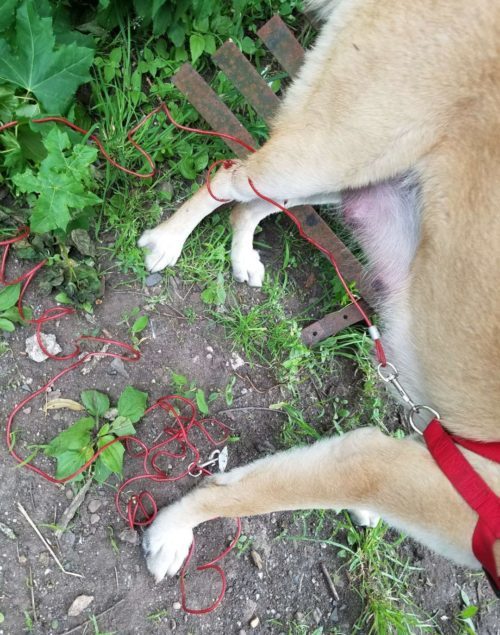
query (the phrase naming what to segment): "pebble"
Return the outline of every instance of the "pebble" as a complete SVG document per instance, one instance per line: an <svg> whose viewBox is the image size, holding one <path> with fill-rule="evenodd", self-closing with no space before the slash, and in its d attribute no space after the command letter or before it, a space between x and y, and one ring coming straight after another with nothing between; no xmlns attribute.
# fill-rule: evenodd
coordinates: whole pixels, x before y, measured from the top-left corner
<svg viewBox="0 0 500 635"><path fill-rule="evenodd" d="M88 509L91 514L95 514L100 508L102 506L102 502L98 499L93 499L89 502Z"/></svg>
<svg viewBox="0 0 500 635"><path fill-rule="evenodd" d="M31 413L32 409L31 407L26 407L28 408L23 409L23 413L29 415Z"/></svg>
<svg viewBox="0 0 500 635"><path fill-rule="evenodd" d="M259 625L260 621L259 617L257 615L250 620L250 627L254 629Z"/></svg>
<svg viewBox="0 0 500 635"><path fill-rule="evenodd" d="M68 500L69 500L73 499L74 495L73 491L70 489L66 489L65 491L65 495Z"/></svg>
<svg viewBox="0 0 500 635"><path fill-rule="evenodd" d="M155 286L160 283L161 283L163 278L162 274L158 273L155 273L148 275L145 280L145 282L146 286L151 287Z"/></svg>
<svg viewBox="0 0 500 635"><path fill-rule="evenodd" d="M90 522L92 525L97 524L100 520L100 515L95 513L90 515Z"/></svg>
<svg viewBox="0 0 500 635"><path fill-rule="evenodd" d="M213 353L214 351L213 347L211 346L206 346L206 351L209 353Z"/></svg>
<svg viewBox="0 0 500 635"><path fill-rule="evenodd" d="M38 336L34 335L25 340L25 350L29 358L34 361L39 363L44 361L49 358L41 349L38 344L37 337ZM56 340L56 336L53 334L46 334L42 333L41 335L42 341L49 354L56 355L62 351L62 349Z"/></svg>
<svg viewBox="0 0 500 635"><path fill-rule="evenodd" d="M129 379L130 376L128 372L125 368L124 364L122 360L118 358L114 358L110 365L111 368L116 371L116 373L125 378L125 379Z"/></svg>
<svg viewBox="0 0 500 635"><path fill-rule="evenodd" d="M172 604L172 608L175 610L180 610L182 606L180 602L177 601Z"/></svg>
<svg viewBox="0 0 500 635"><path fill-rule="evenodd" d="M139 542L139 535L137 531L129 528L130 529L124 529L118 536L119 540L136 546Z"/></svg>
<svg viewBox="0 0 500 635"><path fill-rule="evenodd" d="M75 617L81 614L94 600L94 596L80 595L75 599L68 610L68 616Z"/></svg>
<svg viewBox="0 0 500 635"><path fill-rule="evenodd" d="M255 565L258 570L262 570L263 566L263 563L262 558L259 553L255 550L251 550L250 554L253 564Z"/></svg>
<svg viewBox="0 0 500 635"><path fill-rule="evenodd" d="M238 635L246 635L246 631L244 629L240 629Z"/></svg>

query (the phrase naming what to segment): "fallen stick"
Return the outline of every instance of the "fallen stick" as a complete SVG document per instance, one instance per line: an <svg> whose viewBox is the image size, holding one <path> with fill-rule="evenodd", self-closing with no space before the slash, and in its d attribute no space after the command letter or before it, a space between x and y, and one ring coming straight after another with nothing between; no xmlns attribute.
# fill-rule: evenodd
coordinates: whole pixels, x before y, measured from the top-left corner
<svg viewBox="0 0 500 635"><path fill-rule="evenodd" d="M333 598L338 602L340 601L340 598L332 579L324 563L321 561L320 566L330 592Z"/></svg>
<svg viewBox="0 0 500 635"><path fill-rule="evenodd" d="M61 571L66 575L82 578L84 578L83 575L65 570L52 548L47 541L43 536L34 523L21 503L17 503L20 512L24 517L33 529L54 559Z"/></svg>
<svg viewBox="0 0 500 635"><path fill-rule="evenodd" d="M70 504L65 510L61 516L61 520L58 524L58 528L55 532L56 538L60 538L68 526L70 522L83 502L93 480L90 477L80 490Z"/></svg>

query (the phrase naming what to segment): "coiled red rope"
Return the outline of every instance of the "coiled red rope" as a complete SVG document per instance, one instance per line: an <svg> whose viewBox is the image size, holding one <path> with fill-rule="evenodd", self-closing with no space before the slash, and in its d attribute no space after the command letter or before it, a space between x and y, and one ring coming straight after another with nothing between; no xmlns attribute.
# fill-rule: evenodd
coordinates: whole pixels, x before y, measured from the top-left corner
<svg viewBox="0 0 500 635"><path fill-rule="evenodd" d="M8 450L16 461L51 483L66 483L87 470L103 451L116 442L124 442L129 456L142 460L143 473L127 478L120 486L114 499L119 515L132 527L145 526L151 523L158 511L154 497L146 489L132 495L124 505L122 500L127 489L137 482L147 480L160 483L176 481L188 475L189 468L173 475L160 466L163 458L184 460L191 453L193 463L205 474L211 473L199 465L200 453L190 435L193 431L199 431L211 445L216 446L226 442L230 428L215 419L196 420L196 407L190 400L176 395L161 397L146 411L145 416L159 408L169 416L169 423L163 428L162 438L149 447L137 437L129 435L120 436L101 447L81 468L63 479L57 479L19 456L15 451L12 436L14 419L18 412L32 400L45 392L65 375L95 357L113 357L129 363L140 360L140 352L129 345L112 339L90 336L81 336L76 339L74 351L64 355L53 355L47 350L42 337L42 328L45 323L76 313L73 308L56 306L48 309L38 317L26 319L23 310L23 300L29 285L39 270L47 263L43 260L14 280L6 280L6 265L11 245L29 237L29 227L21 227L13 237L0 241L0 247L4 247L0 265L0 283L4 285L22 284L17 305L21 317L35 326L38 345L48 358L60 361L76 360L15 406L9 414L6 425L6 442ZM250 152L256 152L254 148L232 135L185 126L175 120L163 101L128 132L127 139L145 160L150 169L147 173L132 170L120 164L109 155L98 136L61 117L45 117L32 120L36 124L53 122L60 123L85 136L96 145L106 160L118 170L141 179L152 178L156 173L155 164L151 156L134 139L134 135L156 114L163 112L169 121L180 130L229 140L239 144ZM220 593L211 606L199 609L188 607L186 597L185 574L194 552L194 539L180 575L181 605L186 612L199 615L213 611L222 601L226 588L226 577L219 563L237 542L241 531L241 523L237 518L237 530L231 544L211 561L197 567L198 571L214 570L220 576L221 586ZM371 320L362 308L339 270L334 254L309 236L304 230L300 221L288 208L261 193L249 178L249 185L257 196L284 212L296 225L300 235L327 256L334 268L350 300L354 303L368 327L373 326ZM220 164L227 170L233 165L233 160L220 160L209 166L206 185L211 197L220 202L226 201L215 196L212 190L210 178L215 167ZM95 342L115 346L120 352L98 351L82 352L81 344ZM385 366L385 356L380 339L374 339L378 360ZM0 132L19 124L18 120L0 126ZM220 438L213 436L218 430ZM181 408L188 411L181 415Z"/></svg>

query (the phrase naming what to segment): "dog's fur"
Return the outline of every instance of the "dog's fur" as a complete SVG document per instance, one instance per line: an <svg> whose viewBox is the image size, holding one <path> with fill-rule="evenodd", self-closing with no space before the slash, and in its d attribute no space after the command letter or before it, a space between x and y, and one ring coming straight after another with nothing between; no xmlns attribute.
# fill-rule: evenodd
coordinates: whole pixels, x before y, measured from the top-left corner
<svg viewBox="0 0 500 635"><path fill-rule="evenodd" d="M218 172L211 186L218 197L242 203L231 212L234 230L232 261L235 278L259 287L265 270L251 242L256 225L274 209L254 196L248 178L267 196L292 204L333 201L342 193L346 220L359 235L381 290L380 312L383 319L383 338L388 357L399 369L401 381L416 402L430 405L440 412L445 427L452 433L476 440L500 440L499 414L500 298L497 286L500 222L500 4L485 0L313 0L327 22L279 110L269 141L248 159ZM209 479L180 501L162 511L144 537L148 567L158 580L177 571L185 559L195 526L216 516L232 517L306 508L349 508L369 510L455 561L474 567L479 566L470 547L477 516L458 495L418 438L397 440L367 427L305 447L278 454ZM148 248L147 265L153 271L175 263L190 231L219 205L203 186L171 219L142 236L140 244ZM466 451L467 458L498 494L500 490L500 466ZM500 548L496 548L497 566L500 562Z"/></svg>

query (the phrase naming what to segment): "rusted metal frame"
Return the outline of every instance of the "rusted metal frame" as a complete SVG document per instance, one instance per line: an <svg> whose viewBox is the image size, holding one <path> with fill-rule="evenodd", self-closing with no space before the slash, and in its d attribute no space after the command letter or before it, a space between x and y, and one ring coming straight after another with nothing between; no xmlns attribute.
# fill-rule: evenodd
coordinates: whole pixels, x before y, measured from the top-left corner
<svg viewBox="0 0 500 635"><path fill-rule="evenodd" d="M312 324L302 329L301 336L302 341L308 346L312 346L346 328L360 322L360 314L357 308L353 303L343 308L329 314ZM359 302L365 311L369 309L367 303L360 299Z"/></svg>
<svg viewBox="0 0 500 635"><path fill-rule="evenodd" d="M204 80L192 67L189 63L185 63L173 77L172 81L214 130L229 134L242 140L249 145L254 147L258 144L224 103L219 99L217 95ZM238 157L243 158L248 154L247 150L238 144L227 140L223 140Z"/></svg>
<svg viewBox="0 0 500 635"><path fill-rule="evenodd" d="M290 30L279 16L276 15L257 31L259 37L284 69L292 76L296 75L302 65L304 57L304 51L300 44Z"/></svg>
<svg viewBox="0 0 500 635"><path fill-rule="evenodd" d="M279 105L280 101L279 99L261 76L233 42L229 40L222 45L212 56L213 60L222 71L256 111L266 122L269 122Z"/></svg>

